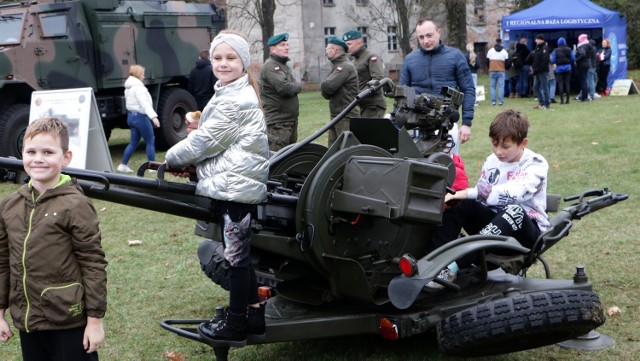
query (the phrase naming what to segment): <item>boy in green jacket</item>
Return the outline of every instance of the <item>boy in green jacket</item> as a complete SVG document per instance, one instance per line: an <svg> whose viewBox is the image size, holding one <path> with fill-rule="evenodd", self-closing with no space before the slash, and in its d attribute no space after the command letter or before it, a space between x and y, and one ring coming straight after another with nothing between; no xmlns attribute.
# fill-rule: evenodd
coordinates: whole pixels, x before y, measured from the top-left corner
<svg viewBox="0 0 640 361"><path fill-rule="evenodd" d="M103 319L106 309L106 261L102 246L97 214L93 205L69 176L61 174L61 169L69 164L73 154L68 148L69 142L68 129L64 123L54 118L42 118L28 125L24 138L23 156L24 168L30 178L29 182L0 202L0 341L7 341L12 335L4 311L9 308L15 326L19 331L23 360L98 360L97 350L104 341Z"/></svg>

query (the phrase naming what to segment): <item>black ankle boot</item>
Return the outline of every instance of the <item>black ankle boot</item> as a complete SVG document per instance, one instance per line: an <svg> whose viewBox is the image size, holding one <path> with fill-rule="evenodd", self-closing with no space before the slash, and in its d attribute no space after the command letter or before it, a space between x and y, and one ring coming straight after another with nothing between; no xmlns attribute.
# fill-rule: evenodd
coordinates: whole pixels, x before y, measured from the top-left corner
<svg viewBox="0 0 640 361"><path fill-rule="evenodd" d="M234 347L242 347L246 345L247 327L247 318L246 314L235 314L228 310L227 311L225 319L217 323L211 322L205 322L199 325L197 332L208 344L216 346L218 345Z"/></svg>
<svg viewBox="0 0 640 361"><path fill-rule="evenodd" d="M247 307L247 334L258 335L262 335L266 332L265 318L265 314L266 304L260 304L259 307Z"/></svg>

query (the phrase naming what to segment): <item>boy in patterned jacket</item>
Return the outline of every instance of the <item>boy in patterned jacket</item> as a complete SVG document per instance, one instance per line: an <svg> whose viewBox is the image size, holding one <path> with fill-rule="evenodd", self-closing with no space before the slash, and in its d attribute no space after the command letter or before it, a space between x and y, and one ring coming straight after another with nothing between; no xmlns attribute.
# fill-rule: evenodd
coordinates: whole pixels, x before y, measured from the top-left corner
<svg viewBox="0 0 640 361"><path fill-rule="evenodd" d="M461 190L445 196L445 201L458 200L457 206L448 208L444 212L442 225L435 228L431 240L431 249L435 249L442 245L459 237L462 228L470 235L478 234L512 236L525 247L531 248L541 233L551 227L546 212L546 194L548 165L544 157L526 148L528 143L527 135L529 124L526 115L515 110L511 109L499 113L490 125L489 135L491 139L493 152L484 162L479 179L475 187ZM462 268L469 265L462 260L458 262Z"/></svg>

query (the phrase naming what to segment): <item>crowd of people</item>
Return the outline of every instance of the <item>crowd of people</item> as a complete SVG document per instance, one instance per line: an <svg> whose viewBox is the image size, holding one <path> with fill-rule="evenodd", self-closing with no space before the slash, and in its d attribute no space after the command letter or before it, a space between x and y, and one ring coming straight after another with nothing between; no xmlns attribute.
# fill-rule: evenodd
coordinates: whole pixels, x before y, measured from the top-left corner
<svg viewBox="0 0 640 361"><path fill-rule="evenodd" d="M248 336L265 333L265 304L259 301L256 276L250 260L251 219L266 196L270 155L297 141L299 107L298 94L303 90L289 66L289 33L280 33L268 39L269 55L257 80L252 73L249 41L241 34L226 29L213 38L209 49L200 53L189 84L201 116L189 120L191 133L168 150L164 160L175 176L190 177L187 167L196 166L197 177L196 194L212 199L211 216L223 227L224 255L229 263L230 295L224 321L200 323L198 333L207 341L236 347L244 345ZM15 326L19 329L24 360L57 359L59 351L76 359L97 360L97 350L105 340L102 322L106 308L106 261L101 247L96 212L69 177L59 173L71 158L65 124L49 117L34 122L26 130L23 157L31 182L0 203L0 341L13 336L3 313L10 307ZM510 235L528 247L550 225L545 210L548 165L543 156L527 149L529 123L525 114L512 109L499 112L489 127L492 153L485 161L477 185L469 188L458 146L470 140L476 102L477 72L482 66L472 44L466 47L466 53L442 43L442 28L433 19L422 19L416 23L417 49L405 57L398 85L413 87L417 93L439 94L444 85L464 92L460 126L451 130L452 156L460 177L455 194L446 194L445 201L459 201L445 210L442 225L436 226L428 246L433 249L458 237L462 228L470 234ZM598 93L606 95L611 53L609 41L605 38L599 51L585 33L579 36L574 50L561 37L553 50L542 34L536 35L534 48L529 50L526 39L511 43L507 51L499 38L487 53L491 106L505 106L505 80L509 78L510 98L536 96L536 109L548 109L558 93L561 105L570 103L570 74L577 70L581 91L577 101L593 100ZM321 95L328 100L331 119L343 111L370 82L384 78L383 58L367 49L361 31L351 30L340 36L328 36L325 53L332 69L320 85ZM32 199L38 199L37 213L29 218L35 231L50 225L38 222L48 209L68 209L69 217L57 219L55 231L41 231L55 241L73 243L53 250L61 255L71 250L73 262L46 265L37 259L23 265L43 274L19 287L25 292L10 291L9 280L21 260L15 256L21 247L45 247L46 238L31 244L21 242L28 234L15 214L27 214ZM131 138L117 171L132 172L127 163L142 137L145 141L147 160L155 160L153 128L161 126L144 81L144 66L132 65L124 88ZM329 146L349 127L349 117L384 118L387 106L381 90L352 109L348 116L328 130ZM54 294L56 301L84 305L74 312L62 312L49 303L28 302L41 292L58 292L47 283L53 273L61 284L82 288L84 292ZM39 311L35 315L53 314L55 323L44 317L27 318L28 306ZM452 281L458 265L444 269L440 276ZM462 267L472 264L473 260L459 260ZM54 343L61 345L60 349L47 346Z"/></svg>

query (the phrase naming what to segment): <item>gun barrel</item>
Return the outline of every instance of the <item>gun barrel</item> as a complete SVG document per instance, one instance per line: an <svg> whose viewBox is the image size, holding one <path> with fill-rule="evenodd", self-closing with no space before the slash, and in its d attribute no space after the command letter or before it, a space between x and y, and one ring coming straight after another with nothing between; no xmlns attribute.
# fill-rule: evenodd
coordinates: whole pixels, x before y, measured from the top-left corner
<svg viewBox="0 0 640 361"><path fill-rule="evenodd" d="M114 184L144 189L166 191L179 194L190 195L194 195L196 186L193 184L170 182L163 179L154 179L124 175L107 172L88 170L68 167L62 169L62 173L66 174L74 178L92 181L96 183L100 183L106 191ZM16 171L23 171L24 169L22 160L12 158L0 157L0 168L4 168Z"/></svg>
<svg viewBox="0 0 640 361"><path fill-rule="evenodd" d="M170 182L163 179L154 179L74 168L64 168L61 172L77 179L78 183L88 197L179 216L193 219L211 221L210 210L211 202L210 198L195 195L196 186L192 184ZM22 160L4 157L0 157L0 168L21 172L24 169Z"/></svg>

